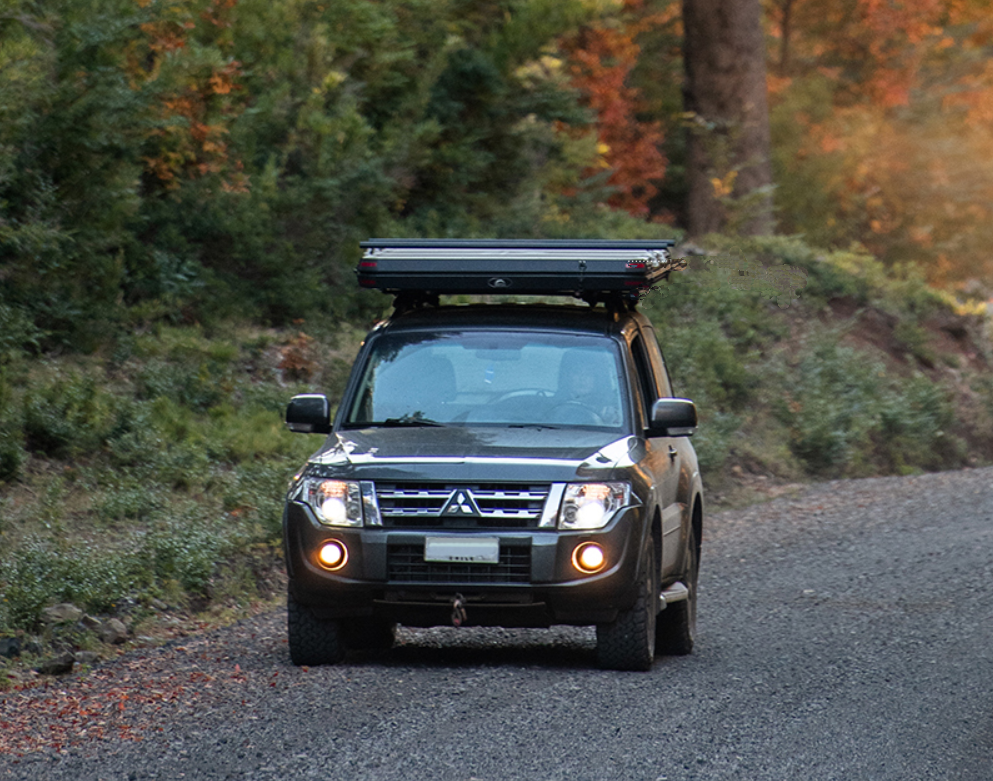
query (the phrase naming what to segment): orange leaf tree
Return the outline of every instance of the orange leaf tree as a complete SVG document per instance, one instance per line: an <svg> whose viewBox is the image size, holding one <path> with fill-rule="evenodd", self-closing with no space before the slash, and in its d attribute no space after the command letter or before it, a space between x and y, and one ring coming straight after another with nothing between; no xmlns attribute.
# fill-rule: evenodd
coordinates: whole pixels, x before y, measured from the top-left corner
<svg viewBox="0 0 993 781"><path fill-rule="evenodd" d="M638 117L643 104L639 90L630 84L630 76L637 63L641 51L636 39L640 33L665 20L666 15L645 15L642 0L624 0L624 13L586 27L561 42L573 84L581 93L584 104L594 112L599 154L598 164L586 171L592 177L609 170L608 184L613 190L609 204L637 216L648 216L650 199L658 192L657 184L665 175L667 163L662 151L663 135L660 121L644 121Z"/></svg>
<svg viewBox="0 0 993 781"><path fill-rule="evenodd" d="M988 251L993 235L993 71L987 51L993 35L993 19L984 0L771 0L766 4L768 28L775 47L770 56L776 67L769 80L777 167L777 201L782 230L803 233L821 243L837 245L858 241L891 264L905 262L926 266L933 282L953 282L993 273Z"/></svg>

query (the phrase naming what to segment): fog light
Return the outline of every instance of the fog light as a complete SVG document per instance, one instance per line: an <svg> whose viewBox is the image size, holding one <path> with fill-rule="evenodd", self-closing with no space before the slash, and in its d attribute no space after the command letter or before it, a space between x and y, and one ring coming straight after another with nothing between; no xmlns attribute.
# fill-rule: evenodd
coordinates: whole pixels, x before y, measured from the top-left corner
<svg viewBox="0 0 993 781"><path fill-rule="evenodd" d="M318 558L322 566L330 570L334 570L342 568L347 560L347 551L343 543L336 541L329 541L322 546L318 554Z"/></svg>
<svg viewBox="0 0 993 781"><path fill-rule="evenodd" d="M594 573L600 570L604 567L606 560L604 551L600 545L587 542L577 546L573 553L572 560L575 567L580 571L587 574Z"/></svg>

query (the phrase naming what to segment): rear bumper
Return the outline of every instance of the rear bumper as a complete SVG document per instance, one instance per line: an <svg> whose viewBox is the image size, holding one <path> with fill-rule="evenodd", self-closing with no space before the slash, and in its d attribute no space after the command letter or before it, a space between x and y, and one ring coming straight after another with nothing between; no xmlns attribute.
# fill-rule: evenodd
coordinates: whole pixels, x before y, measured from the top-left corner
<svg viewBox="0 0 993 781"><path fill-rule="evenodd" d="M289 502L284 517L284 539L291 592L298 603L308 605L317 616L330 619L373 615L412 626L451 625L454 599L458 596L467 609L464 625L523 627L563 624L584 625L609 622L635 602L640 549L646 537L640 506L627 509L604 529L593 532L560 532L556 530L461 532L459 537L498 537L502 558L499 565L437 565L423 562L424 538L445 532L394 530L377 528L343 529L321 526L304 504ZM598 573L583 576L571 563L576 546L589 540L599 543L607 553L607 565ZM346 564L334 573L326 570L317 561L317 550L331 539L343 544L349 553Z"/></svg>

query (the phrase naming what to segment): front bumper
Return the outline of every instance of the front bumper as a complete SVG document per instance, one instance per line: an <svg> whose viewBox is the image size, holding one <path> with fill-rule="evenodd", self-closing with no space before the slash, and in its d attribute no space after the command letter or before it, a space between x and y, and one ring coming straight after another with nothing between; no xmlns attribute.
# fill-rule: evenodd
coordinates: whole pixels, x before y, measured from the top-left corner
<svg viewBox="0 0 993 781"><path fill-rule="evenodd" d="M384 528L331 528L318 523L307 506L291 500L284 514L284 541L291 592L298 603L307 605L318 617L330 619L373 615L415 627L452 624L452 606L457 595L466 607L465 625L521 627L560 624L586 625L614 621L618 612L634 605L641 547L647 538L640 506L621 511L606 528L592 532L563 532L553 529L459 532L459 537L499 537L501 561L497 564L457 564L424 562L425 537L452 533L442 530L400 530ZM598 542L608 554L604 570L585 576L572 565L574 548L586 541ZM331 573L319 564L316 553L331 539L347 547L348 559L342 568Z"/></svg>

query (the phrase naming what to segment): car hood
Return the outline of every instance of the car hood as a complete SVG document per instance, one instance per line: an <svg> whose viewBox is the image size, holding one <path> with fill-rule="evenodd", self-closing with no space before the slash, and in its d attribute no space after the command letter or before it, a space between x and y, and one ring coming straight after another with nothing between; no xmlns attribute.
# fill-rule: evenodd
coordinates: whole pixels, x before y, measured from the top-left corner
<svg viewBox="0 0 993 781"><path fill-rule="evenodd" d="M476 479L550 480L567 479L593 471L599 474L630 467L642 458L645 444L643 439L629 435L618 437L616 433L585 429L481 427L397 427L338 431L330 436L322 449L309 459L311 464L328 474L372 478L469 480Z"/></svg>

